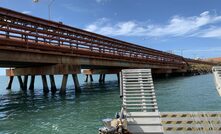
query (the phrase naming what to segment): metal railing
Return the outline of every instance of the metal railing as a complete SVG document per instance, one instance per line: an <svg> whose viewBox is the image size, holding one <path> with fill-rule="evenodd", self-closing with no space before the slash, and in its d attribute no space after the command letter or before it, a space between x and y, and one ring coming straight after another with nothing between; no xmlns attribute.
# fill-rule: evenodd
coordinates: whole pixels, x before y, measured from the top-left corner
<svg viewBox="0 0 221 134"><path fill-rule="evenodd" d="M16 47L23 47L31 49L38 49L48 51L53 51L58 52L75 54L89 56L93 56L99 58L109 58L119 60L125 60L133 62L137 62L141 63L161 65L168 65L180 67L186 65L183 57L176 55L152 49L140 46L130 43L107 37L79 29L75 28L55 22L42 19L10 10L2 8L0 8L0 40L2 40L2 43L7 42L8 45L16 45Z"/></svg>

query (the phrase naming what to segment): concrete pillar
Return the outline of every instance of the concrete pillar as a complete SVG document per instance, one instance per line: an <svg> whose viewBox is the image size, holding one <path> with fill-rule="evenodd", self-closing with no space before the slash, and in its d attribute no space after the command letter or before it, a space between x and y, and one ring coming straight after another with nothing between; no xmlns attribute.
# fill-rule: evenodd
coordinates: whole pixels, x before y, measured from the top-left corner
<svg viewBox="0 0 221 134"><path fill-rule="evenodd" d="M54 93L57 91L56 84L55 85L54 75L49 75L50 79L51 87L51 92Z"/></svg>
<svg viewBox="0 0 221 134"><path fill-rule="evenodd" d="M34 85L35 79L35 75L31 75L31 79L30 83L29 90L34 90Z"/></svg>
<svg viewBox="0 0 221 134"><path fill-rule="evenodd" d="M44 93L48 93L49 92L49 88L48 87L46 75L41 75L42 80L43 88Z"/></svg>
<svg viewBox="0 0 221 134"><path fill-rule="evenodd" d="M105 75L107 74L103 74L102 81L104 84L105 80Z"/></svg>
<svg viewBox="0 0 221 134"><path fill-rule="evenodd" d="M20 88L21 89L23 90L23 82L21 76L17 76L19 82Z"/></svg>
<svg viewBox="0 0 221 134"><path fill-rule="evenodd" d="M11 89L13 80L14 78L14 76L10 76L9 79L8 85L6 89Z"/></svg>
<svg viewBox="0 0 221 134"><path fill-rule="evenodd" d="M102 81L102 78L103 74L100 74L99 79L99 83L103 82Z"/></svg>
<svg viewBox="0 0 221 134"><path fill-rule="evenodd" d="M118 87L120 84L120 73L117 73L117 75Z"/></svg>
<svg viewBox="0 0 221 134"><path fill-rule="evenodd" d="M90 82L93 82L93 77L91 73L90 78Z"/></svg>
<svg viewBox="0 0 221 134"><path fill-rule="evenodd" d="M23 89L26 90L27 90L28 77L28 75L25 75L24 78Z"/></svg>
<svg viewBox="0 0 221 134"><path fill-rule="evenodd" d="M81 91L78 79L77 74L72 74L73 79L75 87L75 92L81 92Z"/></svg>
<svg viewBox="0 0 221 134"><path fill-rule="evenodd" d="M66 92L66 88L68 76L68 74L64 74L63 76L62 83L60 91L60 94L65 94Z"/></svg>
<svg viewBox="0 0 221 134"><path fill-rule="evenodd" d="M88 82L88 74L86 74L86 77L85 82Z"/></svg>

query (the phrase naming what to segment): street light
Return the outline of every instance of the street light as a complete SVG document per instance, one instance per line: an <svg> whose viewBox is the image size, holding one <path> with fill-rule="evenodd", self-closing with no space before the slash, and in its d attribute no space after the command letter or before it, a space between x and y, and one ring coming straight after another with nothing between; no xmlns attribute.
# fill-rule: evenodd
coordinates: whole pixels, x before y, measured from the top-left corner
<svg viewBox="0 0 221 134"><path fill-rule="evenodd" d="M50 0L50 2L48 4L48 18L50 21L51 17L51 6L55 0ZM38 0L33 0L34 3L38 3L40 1Z"/></svg>
<svg viewBox="0 0 221 134"><path fill-rule="evenodd" d="M39 0L33 0L34 4L35 3L39 2Z"/></svg>

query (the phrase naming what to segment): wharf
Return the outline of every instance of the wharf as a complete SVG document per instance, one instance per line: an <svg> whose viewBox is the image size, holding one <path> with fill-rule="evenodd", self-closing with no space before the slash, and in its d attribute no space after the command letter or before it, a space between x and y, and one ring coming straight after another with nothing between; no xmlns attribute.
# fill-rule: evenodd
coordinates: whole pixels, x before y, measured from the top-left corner
<svg viewBox="0 0 221 134"><path fill-rule="evenodd" d="M221 112L219 111L183 112L159 112L158 110L154 88L152 77L150 69L126 69L122 70L120 79L121 83L121 91L120 93L123 98L123 106L125 106L127 111L126 112L128 124L127 128L131 133L136 134L180 134L197 134L201 133L206 134L216 134L221 133Z"/></svg>

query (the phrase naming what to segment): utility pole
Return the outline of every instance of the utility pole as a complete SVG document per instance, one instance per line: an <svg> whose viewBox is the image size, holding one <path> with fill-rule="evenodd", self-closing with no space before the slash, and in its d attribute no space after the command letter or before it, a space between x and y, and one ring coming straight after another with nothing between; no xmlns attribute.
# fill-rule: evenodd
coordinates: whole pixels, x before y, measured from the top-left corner
<svg viewBox="0 0 221 134"><path fill-rule="evenodd" d="M51 20L51 7L53 3L55 0L50 0L48 4L48 19ZM40 1L38 0L33 0L34 3L38 3Z"/></svg>

